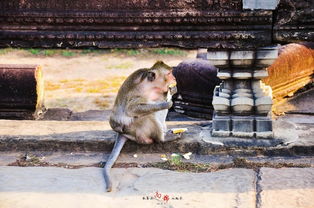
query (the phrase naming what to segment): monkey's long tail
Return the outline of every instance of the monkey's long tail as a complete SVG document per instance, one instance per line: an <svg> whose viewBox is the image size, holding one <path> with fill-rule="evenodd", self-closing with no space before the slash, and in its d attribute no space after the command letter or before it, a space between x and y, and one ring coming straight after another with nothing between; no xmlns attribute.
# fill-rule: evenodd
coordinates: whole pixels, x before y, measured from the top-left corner
<svg viewBox="0 0 314 208"><path fill-rule="evenodd" d="M117 159L120 153L120 152L124 145L127 140L128 139L124 136L120 134L118 134L117 138L114 145L113 149L105 165L104 170L104 177L105 179L107 192L111 192L112 190L112 183L110 175L110 170L113 165Z"/></svg>

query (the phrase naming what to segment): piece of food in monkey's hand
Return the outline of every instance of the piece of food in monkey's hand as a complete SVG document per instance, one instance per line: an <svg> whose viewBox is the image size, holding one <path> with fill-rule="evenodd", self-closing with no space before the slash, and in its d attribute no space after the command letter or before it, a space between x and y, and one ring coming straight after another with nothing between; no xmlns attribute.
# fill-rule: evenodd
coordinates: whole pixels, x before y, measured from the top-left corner
<svg viewBox="0 0 314 208"><path fill-rule="evenodd" d="M173 83L169 85L169 89L170 93L171 96L177 93L177 90L176 83Z"/></svg>
<svg viewBox="0 0 314 208"><path fill-rule="evenodd" d="M187 128L172 128L171 130L173 134L179 134L187 131Z"/></svg>
<svg viewBox="0 0 314 208"><path fill-rule="evenodd" d="M173 83L169 85L169 88L172 88L176 86L178 84L175 83Z"/></svg>

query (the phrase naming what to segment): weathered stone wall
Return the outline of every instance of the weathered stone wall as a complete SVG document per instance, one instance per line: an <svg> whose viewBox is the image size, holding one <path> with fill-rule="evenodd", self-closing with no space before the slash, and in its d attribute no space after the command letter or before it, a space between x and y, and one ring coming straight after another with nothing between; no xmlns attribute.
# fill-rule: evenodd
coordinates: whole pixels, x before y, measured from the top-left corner
<svg viewBox="0 0 314 208"><path fill-rule="evenodd" d="M13 0L11 1L0 1L0 47L69 47L73 48L88 47L110 48L119 47L127 48L138 47L176 46L190 48L197 48L201 47L210 48L252 48L271 44L272 17L273 12L269 10L242 10L242 0L193 0L177 1L155 0L126 0L102 1L96 0L88 1L78 0L74 1L62 0L49 0L45 1L35 0Z"/></svg>
<svg viewBox="0 0 314 208"><path fill-rule="evenodd" d="M314 42L314 0L281 0L275 13L274 18L274 27L273 36L274 42L285 43L293 42L304 41Z"/></svg>
<svg viewBox="0 0 314 208"><path fill-rule="evenodd" d="M314 5L313 0L281 0L277 8L277 0L262 1L258 0L188 0L181 1L167 0L94 0L87 1L81 0L72 1L68 0L11 0L9 1L0 1L0 47L58 47L63 48L68 47L75 48L86 47L113 48L117 47L128 48L167 46L174 46L190 48L206 48L210 49L235 48L253 48L270 45L278 42L282 43L300 41L314 41Z"/></svg>

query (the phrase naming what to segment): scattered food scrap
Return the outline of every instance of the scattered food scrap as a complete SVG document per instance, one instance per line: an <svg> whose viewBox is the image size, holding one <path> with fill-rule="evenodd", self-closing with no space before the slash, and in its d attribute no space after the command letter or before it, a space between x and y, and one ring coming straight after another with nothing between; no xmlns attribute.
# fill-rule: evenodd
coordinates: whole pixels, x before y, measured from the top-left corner
<svg viewBox="0 0 314 208"><path fill-rule="evenodd" d="M182 133L187 131L187 128L174 128L172 129L171 129L174 134L177 134Z"/></svg>

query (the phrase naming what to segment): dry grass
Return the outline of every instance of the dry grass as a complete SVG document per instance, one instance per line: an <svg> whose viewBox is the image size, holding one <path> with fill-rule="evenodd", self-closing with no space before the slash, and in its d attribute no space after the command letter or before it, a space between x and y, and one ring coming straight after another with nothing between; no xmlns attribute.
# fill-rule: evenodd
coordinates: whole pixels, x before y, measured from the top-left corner
<svg viewBox="0 0 314 208"><path fill-rule="evenodd" d="M54 108L60 107L64 108L68 108L77 111L83 111L90 107L97 109L104 110L110 109L112 104L114 100L114 96L118 91L123 82L126 78L126 76L118 76L110 78L103 80L97 80L73 79L65 79L53 82L54 81L46 81L45 84L46 97L48 98L46 101L47 107Z"/></svg>
<svg viewBox="0 0 314 208"><path fill-rule="evenodd" d="M99 97L95 98L94 102L96 105L98 107L102 110L108 109L110 107L110 103L108 98L106 97L108 96L101 96L103 97Z"/></svg>
<svg viewBox="0 0 314 208"><path fill-rule="evenodd" d="M110 65L105 68L109 69L128 69L133 67L133 63L131 62L123 62L119 64Z"/></svg>
<svg viewBox="0 0 314 208"><path fill-rule="evenodd" d="M54 83L47 81L45 83L45 90L48 91L53 91L61 89L61 84L57 83Z"/></svg>
<svg viewBox="0 0 314 208"><path fill-rule="evenodd" d="M78 93L84 92L85 93L116 93L123 82L126 78L126 76L117 76L112 78L104 80L96 80L90 81L82 79L65 80L61 80L57 82L47 81L45 83L45 90L47 91L64 90L69 90Z"/></svg>

